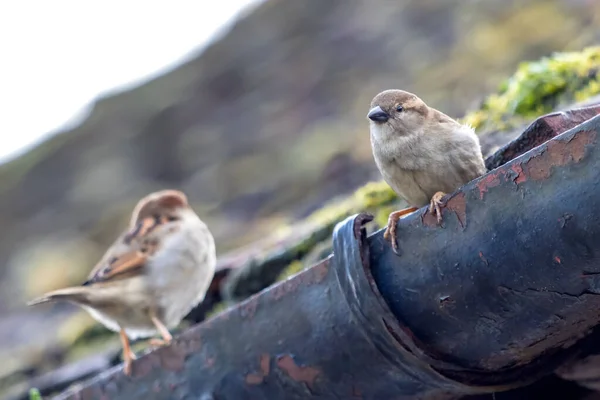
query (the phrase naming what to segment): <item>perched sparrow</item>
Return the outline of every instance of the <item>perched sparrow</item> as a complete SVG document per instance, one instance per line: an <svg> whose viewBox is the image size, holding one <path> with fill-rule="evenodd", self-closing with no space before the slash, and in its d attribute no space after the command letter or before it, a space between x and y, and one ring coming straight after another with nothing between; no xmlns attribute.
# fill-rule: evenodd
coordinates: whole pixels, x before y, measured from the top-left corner
<svg viewBox="0 0 600 400"><path fill-rule="evenodd" d="M416 95L402 90L386 90L376 95L371 103L371 108L367 116L370 120L370 135L373 153L377 166L385 180L399 196L405 199L411 207L391 213L384 236L385 240L390 240L394 250L397 254L396 227L399 218L429 204L429 212L436 214L438 225L442 220L440 208L444 194L454 191L466 183L486 173L486 169L480 146L478 137L472 128L461 124L436 109L429 107Z"/></svg>
<svg viewBox="0 0 600 400"><path fill-rule="evenodd" d="M121 234L90 273L86 282L79 286L52 291L28 303L30 305L59 300L70 301L82 307L107 328L120 334L123 346L124 372L130 376L132 360L136 358L129 345L129 339L148 337L158 332L164 340L152 341L159 344L168 344L172 339L169 329L176 327L187 313L203 299L214 275L216 260L214 239L207 227L190 207L185 194L174 190L165 190L150 194L139 201L133 212L129 229Z"/></svg>

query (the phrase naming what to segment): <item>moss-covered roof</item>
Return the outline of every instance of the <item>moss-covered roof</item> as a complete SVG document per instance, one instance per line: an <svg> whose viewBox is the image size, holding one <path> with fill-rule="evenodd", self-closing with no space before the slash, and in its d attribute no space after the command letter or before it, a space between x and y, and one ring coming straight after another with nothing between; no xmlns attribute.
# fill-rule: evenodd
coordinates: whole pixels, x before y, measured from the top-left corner
<svg viewBox="0 0 600 400"><path fill-rule="evenodd" d="M493 93L487 97L479 109L467 114L461 121L474 127L479 133L491 130L503 130L512 128L524 121L549 112L564 104L575 101L580 101L600 93L600 46L586 48L580 52L569 52L557 53L536 61L521 63L515 74L501 84L497 93Z"/></svg>

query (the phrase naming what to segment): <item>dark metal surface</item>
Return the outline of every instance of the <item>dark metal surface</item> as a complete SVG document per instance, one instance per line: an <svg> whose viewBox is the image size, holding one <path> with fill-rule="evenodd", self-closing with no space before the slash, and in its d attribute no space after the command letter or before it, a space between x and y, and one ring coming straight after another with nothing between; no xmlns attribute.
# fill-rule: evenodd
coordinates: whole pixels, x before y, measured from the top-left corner
<svg viewBox="0 0 600 400"><path fill-rule="evenodd" d="M600 291L600 148L596 145L600 134L600 115L464 186L448 200L444 213L444 227L437 227L433 215L418 213L399 221L398 240L403 255L396 256L378 232L365 241L360 228L364 215L341 222L334 233L334 256L286 281L270 287L233 308L183 333L169 346L151 352L133 363L133 377L126 377L118 367L58 397L64 399L434 399L500 390L525 385L576 354L577 344L599 321Z"/></svg>
<svg viewBox="0 0 600 400"><path fill-rule="evenodd" d="M78 393L68 393L60 398L85 399L139 399L143 398L164 399L186 398L201 399L291 399L314 398L326 399L349 398L379 399L420 397L439 398L446 391L470 392L468 387L443 377L397 343L383 319L394 327L393 317L386 305L371 289L362 260L366 260L363 231L360 227L365 218L364 214L355 220L350 218L338 226L334 235L335 258L331 258L301 274L245 301L241 305L182 334L170 347L157 350L134 363L132 378L126 377L119 369L98 378Z"/></svg>
<svg viewBox="0 0 600 400"><path fill-rule="evenodd" d="M517 157L537 146L599 114L600 112L600 104L594 104L586 107L577 108L548 114L536 120L528 126L520 136L503 147L485 160L487 170L496 168Z"/></svg>
<svg viewBox="0 0 600 400"><path fill-rule="evenodd" d="M600 226L600 148L596 145L600 134L600 115L588 121L468 184L448 200L444 213L443 228L436 226L435 217L428 213L413 214L400 222L397 239L404 254L396 256L378 234L370 238L371 260L374 278L382 295L410 335L418 338L421 348L427 351L433 366L463 380L492 384L512 380L526 372L530 376L542 365L548 369L564 359L561 351L600 322Z"/></svg>

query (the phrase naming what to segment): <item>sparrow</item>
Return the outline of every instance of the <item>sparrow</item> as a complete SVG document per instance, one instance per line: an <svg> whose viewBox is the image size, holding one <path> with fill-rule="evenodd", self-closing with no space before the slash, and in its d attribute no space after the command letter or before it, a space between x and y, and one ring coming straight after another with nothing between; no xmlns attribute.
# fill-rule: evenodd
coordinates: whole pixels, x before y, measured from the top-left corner
<svg viewBox="0 0 600 400"><path fill-rule="evenodd" d="M206 225L192 209L184 193L174 190L164 190L149 194L138 202L133 211L128 227L116 240L92 270L83 284L49 292L27 303L32 305L54 301L69 301L83 308L94 318L111 331L119 332L123 348L124 374L130 375L135 355L131 349L129 339L146 338L158 333L163 339L150 340L152 345L167 345L173 340L169 330L177 326L190 311L203 300L215 273L216 257L214 238Z"/></svg>
<svg viewBox="0 0 600 400"><path fill-rule="evenodd" d="M415 94L403 90L391 89L377 94L372 100L368 114L372 152L378 169L387 183L400 197L407 201L410 207L393 212L389 216L384 238L390 241L394 252L398 254L396 235L396 226L400 217L415 212L421 207L429 205L428 212L435 214L438 225L443 221L440 207L444 205L442 200L445 195L454 191L463 185L487 172L478 137L470 126L461 124L445 114L429 106Z"/></svg>

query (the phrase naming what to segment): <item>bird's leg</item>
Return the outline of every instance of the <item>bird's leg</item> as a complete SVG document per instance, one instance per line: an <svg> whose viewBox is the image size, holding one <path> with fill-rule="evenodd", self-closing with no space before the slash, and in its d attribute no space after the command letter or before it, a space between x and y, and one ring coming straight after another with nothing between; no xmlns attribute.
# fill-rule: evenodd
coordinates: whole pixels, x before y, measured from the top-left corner
<svg viewBox="0 0 600 400"><path fill-rule="evenodd" d="M129 340L126 334L124 329L121 328L119 333L123 348L124 372L127 376L131 375L132 365L132 361L136 359L136 357L130 346Z"/></svg>
<svg viewBox="0 0 600 400"><path fill-rule="evenodd" d="M415 207L409 207L404 209L393 212L389 215L386 229L384 233L384 239L389 240L392 246L394 253L398 254L397 247L396 232L396 228L398 220L403 216L419 210Z"/></svg>
<svg viewBox="0 0 600 400"><path fill-rule="evenodd" d="M441 200L446 194L446 193L439 191L438 190L432 197L430 202L429 211L432 215L435 211L438 225L442 222L442 215L440 207L444 205Z"/></svg>
<svg viewBox="0 0 600 400"><path fill-rule="evenodd" d="M150 345L155 346L161 346L170 344L173 338L166 326L158 319L154 313L151 313L151 319L153 323L162 337L164 339L152 339L149 341Z"/></svg>

